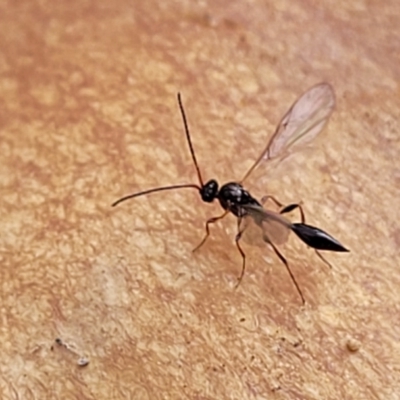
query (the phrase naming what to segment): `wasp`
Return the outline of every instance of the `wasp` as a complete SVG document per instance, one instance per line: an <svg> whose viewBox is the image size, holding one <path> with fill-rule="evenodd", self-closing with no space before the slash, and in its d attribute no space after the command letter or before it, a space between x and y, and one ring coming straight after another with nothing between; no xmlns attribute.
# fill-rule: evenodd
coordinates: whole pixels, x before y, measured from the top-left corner
<svg viewBox="0 0 400 400"><path fill-rule="evenodd" d="M203 202L210 203L217 200L224 211L222 215L208 219L205 224L205 234L201 242L193 251L198 250L206 241L210 234L210 226L223 218L231 212L237 219L237 233L235 237L236 246L242 258L242 269L237 281L236 288L240 283L244 275L246 266L246 257L240 243L243 234L248 230L257 228L259 237L270 246L286 268L303 304L305 304L304 296L294 276L286 259L277 248L277 244L285 243L291 231L306 244L314 249L322 260L330 266L318 250L341 252L348 251L339 241L323 230L305 223L305 215L301 205L296 203L283 206L274 196L267 196L259 201L250 194L244 187L245 182L261 162L280 161L292 150L298 149L311 141L322 131L335 107L335 96L331 85L327 83L320 83L310 88L298 98L283 117L266 146L257 159L241 180L226 183L220 186L216 179L210 179L205 184L196 157L180 93L177 96L178 103L182 118L187 141L198 179L198 183L180 184L153 188L125 196L114 202L111 206L115 206L127 200L159 192L191 188L197 190ZM301 222L292 222L283 215L296 209L300 210ZM267 200L272 200L280 209L279 213L268 209L263 206Z"/></svg>

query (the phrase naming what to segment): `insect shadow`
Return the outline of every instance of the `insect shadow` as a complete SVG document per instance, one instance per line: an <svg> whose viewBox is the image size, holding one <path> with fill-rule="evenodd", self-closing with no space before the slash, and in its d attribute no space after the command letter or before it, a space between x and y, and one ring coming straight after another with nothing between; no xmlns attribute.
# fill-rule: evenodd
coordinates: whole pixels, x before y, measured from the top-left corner
<svg viewBox="0 0 400 400"><path fill-rule="evenodd" d="M299 97L284 116L259 157L239 182L229 182L220 187L216 180L212 179L204 183L194 150L190 135L187 121L180 94L176 95L183 121L187 141L193 162L197 173L199 184L181 184L154 188L125 196L114 202L111 206L115 206L129 199L158 192L188 188L197 189L203 202L210 203L217 199L224 210L223 214L207 220L205 226L205 236L199 244L193 251L198 250L206 241L210 234L210 226L223 218L230 212L237 217L237 225L238 229L235 239L236 246L242 258L242 268L236 287L240 284L244 275L246 264L246 256L239 242L243 234L255 228L262 240L270 246L286 268L303 304L305 304L304 296L293 274L287 261L275 245L285 243L290 232L294 232L304 243L315 249L316 253L327 265L331 266L320 253L319 250L342 252L348 251L341 243L323 230L305 223L305 215L301 205L296 203L284 206L274 196L266 196L260 201L256 200L249 192L244 189L243 184L260 163L276 159L279 161L291 151L299 148L312 140L320 133L327 122L335 106L335 97L332 87L327 83L321 83L312 87ZM299 209L301 222L293 223L282 215L294 210ZM279 213L267 209L262 206L268 200L274 202L280 209Z"/></svg>

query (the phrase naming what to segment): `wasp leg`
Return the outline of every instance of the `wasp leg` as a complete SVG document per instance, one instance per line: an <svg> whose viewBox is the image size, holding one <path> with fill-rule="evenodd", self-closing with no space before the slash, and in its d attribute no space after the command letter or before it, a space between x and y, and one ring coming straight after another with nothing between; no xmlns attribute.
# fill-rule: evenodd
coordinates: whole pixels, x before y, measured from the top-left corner
<svg viewBox="0 0 400 400"><path fill-rule="evenodd" d="M301 205L297 203L296 203L285 206L284 208L280 210L280 214L283 214L288 213L298 208L300 213L301 219L301 223L305 224L305 214L303 209Z"/></svg>
<svg viewBox="0 0 400 400"><path fill-rule="evenodd" d="M320 259L327 265L328 265L329 268L332 269L332 265L326 260L318 250L314 249L315 252Z"/></svg>
<svg viewBox="0 0 400 400"><path fill-rule="evenodd" d="M285 258L274 245L273 243L269 241L269 243L273 249L276 254L285 266L301 298L303 305L305 304L305 300L301 290L292 272L286 259Z"/></svg>
<svg viewBox="0 0 400 400"><path fill-rule="evenodd" d="M245 272L246 258L245 254L241 247L239 243L241 237L244 231L244 227L242 230L240 226L242 219L240 216L237 221L238 221L238 232L235 238L235 242L238 249L242 257L242 268L241 273L235 286L235 289L239 286L241 282Z"/></svg>
<svg viewBox="0 0 400 400"><path fill-rule="evenodd" d="M261 198L261 204L263 205L269 200L273 201L279 208L283 207L283 204L277 200L274 196L268 195Z"/></svg>
<svg viewBox="0 0 400 400"><path fill-rule="evenodd" d="M300 213L302 223L305 223L305 214L301 204L297 203L295 203L285 206L274 197L270 195L266 196L264 196L261 200L261 204L263 205L267 202L265 201L271 200L281 209L279 213L282 214L288 213L298 208Z"/></svg>
<svg viewBox="0 0 400 400"><path fill-rule="evenodd" d="M205 230L206 230L206 234L198 246L197 246L191 251L193 252L197 251L199 248L203 246L210 234L210 230L209 225L214 223L220 220L225 217L228 213L228 211L225 211L224 214L221 215L217 217L210 218L210 219L206 221Z"/></svg>

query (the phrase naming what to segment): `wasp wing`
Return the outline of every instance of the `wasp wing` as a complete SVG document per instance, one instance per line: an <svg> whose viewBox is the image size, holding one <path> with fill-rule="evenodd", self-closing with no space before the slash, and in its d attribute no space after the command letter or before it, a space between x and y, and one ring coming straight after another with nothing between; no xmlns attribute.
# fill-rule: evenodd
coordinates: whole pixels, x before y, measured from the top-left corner
<svg viewBox="0 0 400 400"><path fill-rule="evenodd" d="M265 209L261 206L251 205L241 206L245 212L243 217L241 217L239 228L239 231L243 233L243 239L248 243L259 246L266 243L272 243L280 245L286 242L290 233L292 224L291 222L278 213Z"/></svg>
<svg viewBox="0 0 400 400"><path fill-rule="evenodd" d="M278 213L264 209L262 206L252 205L241 206L245 212L240 221L239 230L242 234L243 239L248 243L260 246L264 242L280 245L286 242L291 231L293 231L304 243L313 248L319 250L325 250L339 252L349 252L339 241L329 234L321 229L313 226L302 223L293 223Z"/></svg>
<svg viewBox="0 0 400 400"><path fill-rule="evenodd" d="M314 86L307 91L294 103L286 114L285 114L267 145L259 157L241 181L242 183L260 163L262 161L274 159L285 155L296 146L301 146L306 144L313 140L323 129L335 107L335 98L333 89L329 83L321 83Z"/></svg>

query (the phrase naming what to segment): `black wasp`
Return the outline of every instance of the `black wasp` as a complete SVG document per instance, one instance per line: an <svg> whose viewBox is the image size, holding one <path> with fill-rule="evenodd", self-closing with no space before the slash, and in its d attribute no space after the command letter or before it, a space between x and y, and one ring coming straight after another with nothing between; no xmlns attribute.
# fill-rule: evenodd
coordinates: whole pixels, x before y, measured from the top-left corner
<svg viewBox="0 0 400 400"><path fill-rule="evenodd" d="M261 162L276 159L282 159L289 150L295 149L297 145L303 145L315 138L321 131L327 122L335 106L335 98L332 87L326 83L321 83L314 86L304 93L292 106L282 119L274 133L263 151L241 181L227 183L220 187L214 178L204 184L194 151L180 94L178 93L178 102L184 124L185 132L190 151L198 176L199 184L181 184L155 188L143 191L123 197L112 204L113 207L126 200L156 192L187 188L193 188L199 191L201 198L204 202L210 203L217 199L225 211L222 215L208 219L205 225L206 233L202 241L193 251L199 249L205 242L210 234L210 225L223 218L230 212L237 217L238 231L235 238L236 245L242 257L242 269L236 287L240 284L244 274L246 262L245 254L240 245L240 239L244 233L254 231L254 226L258 231L258 235L265 243L269 244L285 266L304 304L304 297L286 260L275 245L285 243L290 232L293 231L302 241L315 250L320 258L330 266L317 250L326 250L340 252L348 251L342 244L321 229L305 224L305 217L301 204L291 204L285 207L272 196L266 196L259 203L242 185L252 172ZM299 208L301 219L301 223L293 223L281 215ZM281 208L279 213L266 209L262 206L268 198Z"/></svg>

